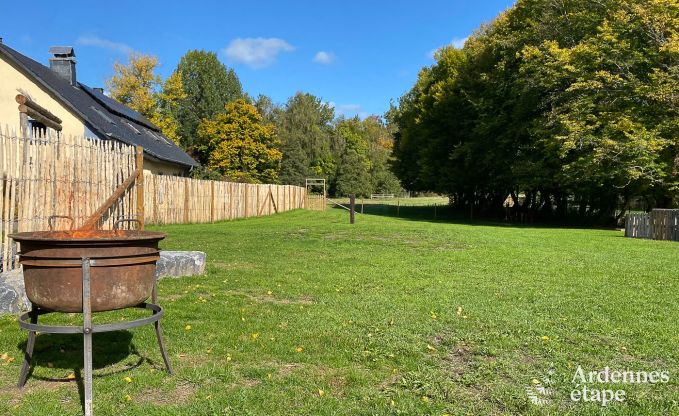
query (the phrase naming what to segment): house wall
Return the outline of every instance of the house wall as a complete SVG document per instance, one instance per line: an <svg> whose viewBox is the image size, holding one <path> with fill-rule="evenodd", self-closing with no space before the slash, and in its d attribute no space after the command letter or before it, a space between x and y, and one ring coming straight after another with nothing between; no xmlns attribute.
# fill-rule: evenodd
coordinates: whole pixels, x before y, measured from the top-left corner
<svg viewBox="0 0 679 416"><path fill-rule="evenodd" d="M144 163L144 170L155 174L159 174L167 176L188 176L188 169L178 165L162 162L155 160L149 160L149 158L145 158Z"/></svg>
<svg viewBox="0 0 679 416"><path fill-rule="evenodd" d="M0 129L4 130L7 125L11 129L16 129L16 133L19 134L20 124L20 114L18 108L19 104L15 100L16 94L28 95L35 102L62 120L62 136L92 136L92 133L86 135L86 127L82 120L59 102L52 94L45 90L0 56ZM157 174L179 176L185 176L189 170L179 165L171 164L145 158L144 164L145 170Z"/></svg>
<svg viewBox="0 0 679 416"><path fill-rule="evenodd" d="M28 95L35 102L43 107L62 120L62 135L82 136L84 133L84 124L76 115L66 108L49 93L44 90L12 65L0 57L0 123L6 123L11 128L17 128L17 134L20 127L20 115L18 109L19 104L15 100L16 95L21 94ZM6 128L3 124L2 129Z"/></svg>

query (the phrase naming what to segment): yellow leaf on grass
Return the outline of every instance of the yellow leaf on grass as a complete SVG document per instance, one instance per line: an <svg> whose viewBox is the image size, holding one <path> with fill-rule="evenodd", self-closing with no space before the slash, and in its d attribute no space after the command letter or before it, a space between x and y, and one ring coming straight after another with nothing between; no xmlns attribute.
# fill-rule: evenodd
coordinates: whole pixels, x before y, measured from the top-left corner
<svg viewBox="0 0 679 416"><path fill-rule="evenodd" d="M428 344L427 347L427 349L433 352L436 352L437 350L436 348Z"/></svg>
<svg viewBox="0 0 679 416"><path fill-rule="evenodd" d="M128 375L127 377L124 377L123 380L128 383L132 383L132 377L131 379Z"/></svg>
<svg viewBox="0 0 679 416"><path fill-rule="evenodd" d="M186 331L190 331L192 328L192 326L190 325L186 325L185 328Z"/></svg>
<svg viewBox="0 0 679 416"><path fill-rule="evenodd" d="M547 335L543 336L542 335L541 340L546 341L550 340L549 336L545 336Z"/></svg>
<svg viewBox="0 0 679 416"><path fill-rule="evenodd" d="M70 373L67 377L67 379L72 380L76 379L76 377L74 373Z"/></svg>
<svg viewBox="0 0 679 416"><path fill-rule="evenodd" d="M132 399L130 395L125 395L125 397L124 397L126 401L131 401Z"/></svg>
<svg viewBox="0 0 679 416"><path fill-rule="evenodd" d="M257 340L259 336L259 333L252 333L251 336L253 340Z"/></svg>
<svg viewBox="0 0 679 416"><path fill-rule="evenodd" d="M304 350L303 347L299 346L301 347L298 347L294 350L298 353L300 353Z"/></svg>
<svg viewBox="0 0 679 416"><path fill-rule="evenodd" d="M463 308L460 306L458 306L457 311L457 315L460 316L462 315Z"/></svg>

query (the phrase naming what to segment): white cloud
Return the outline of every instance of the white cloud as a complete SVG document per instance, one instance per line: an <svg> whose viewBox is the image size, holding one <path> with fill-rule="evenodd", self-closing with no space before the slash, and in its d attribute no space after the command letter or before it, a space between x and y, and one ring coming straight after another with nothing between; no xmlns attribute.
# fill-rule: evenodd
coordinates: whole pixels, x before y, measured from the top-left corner
<svg viewBox="0 0 679 416"><path fill-rule="evenodd" d="M454 47L458 49L461 49L465 44L469 37L465 37L463 38L453 38L453 39L450 44Z"/></svg>
<svg viewBox="0 0 679 416"><path fill-rule="evenodd" d="M342 104L344 105L339 105L335 107L337 111L343 114L346 113L357 113L361 112L362 108L361 105L357 104Z"/></svg>
<svg viewBox="0 0 679 416"><path fill-rule="evenodd" d="M449 44L443 46L452 46L457 49L461 49L465 44L469 37L466 37L462 38L453 38ZM427 55L429 58L434 59L435 53L441 48L436 48L431 50L430 50Z"/></svg>
<svg viewBox="0 0 679 416"><path fill-rule="evenodd" d="M122 54L129 55L135 52L133 48L123 43L116 42L106 39L95 36L82 36L78 38L77 43L80 45L97 47L107 49Z"/></svg>
<svg viewBox="0 0 679 416"><path fill-rule="evenodd" d="M294 50L294 47L284 40L277 38L263 38L238 38L231 41L227 47L222 50L227 59L233 62L243 63L255 69L262 68L272 64L281 52L290 52Z"/></svg>
<svg viewBox="0 0 679 416"><path fill-rule="evenodd" d="M332 63L336 58L335 54L331 52L324 51L320 51L315 54L315 55L313 59L314 62L321 64L327 65Z"/></svg>

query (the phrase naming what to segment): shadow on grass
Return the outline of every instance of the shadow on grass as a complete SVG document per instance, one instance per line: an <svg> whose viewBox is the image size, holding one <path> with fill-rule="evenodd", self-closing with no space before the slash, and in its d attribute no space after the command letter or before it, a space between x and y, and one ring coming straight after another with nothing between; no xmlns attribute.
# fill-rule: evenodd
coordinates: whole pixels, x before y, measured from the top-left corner
<svg viewBox="0 0 679 416"><path fill-rule="evenodd" d="M31 384L31 379L58 383L77 382L81 405L84 405L84 390L82 369L84 357L83 340L82 334L56 334L42 333L37 336L30 368L28 375L27 385ZM93 378L105 377L135 369L145 362L154 363L150 360L142 356L132 342L133 334L129 331L124 330L120 331L93 334ZM35 367L45 367L68 370L72 370L75 377L54 378L41 376L36 376L32 374ZM24 340L17 345L23 355L28 341ZM134 357L130 362L129 357Z"/></svg>
<svg viewBox="0 0 679 416"><path fill-rule="evenodd" d="M482 218L478 219L471 219L469 213L453 209L447 205L415 205L377 204L373 203L362 205L358 203L356 207L358 222L362 211L362 215L371 215L403 219L409 221L420 221L436 223L446 223L476 226L488 226L518 228L550 228L615 230L617 227L609 227L559 221L523 222L515 222L506 220ZM333 209L345 211L342 207L332 206ZM347 218L350 212L346 211Z"/></svg>

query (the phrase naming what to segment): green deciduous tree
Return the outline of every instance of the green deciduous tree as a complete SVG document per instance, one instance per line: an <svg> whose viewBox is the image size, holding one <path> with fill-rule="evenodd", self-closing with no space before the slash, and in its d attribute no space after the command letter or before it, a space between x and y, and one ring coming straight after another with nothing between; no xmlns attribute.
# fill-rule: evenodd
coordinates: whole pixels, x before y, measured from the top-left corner
<svg viewBox="0 0 679 416"><path fill-rule="evenodd" d="M610 218L618 205L639 196L653 199L657 205L668 205L677 185L677 99L678 79L677 31L679 27L679 6L677 0L618 0L586 1L519 0L513 7L473 35L461 50L450 47L437 51L435 64L422 70L415 85L389 114L395 125L395 170L408 189L448 193L454 205L491 214L504 213L505 196L511 196L515 211L535 215L566 215L570 207L583 216Z"/></svg>
<svg viewBox="0 0 679 416"><path fill-rule="evenodd" d="M332 122L334 118L334 110L318 98L310 94L299 93L291 97L283 108L279 109L276 118L278 133L284 152L283 165L281 173L281 182L292 184L303 184L303 178L308 176L327 178L334 174L335 164L331 150Z"/></svg>
<svg viewBox="0 0 679 416"><path fill-rule="evenodd" d="M196 133L201 120L214 118L218 113L223 112L226 104L240 98L243 94L241 84L233 69L228 68L219 61L215 53L201 50L189 50L181 59L175 71L180 74L185 95L179 102L174 111L175 116L179 123L179 132L186 148L191 149L201 163L207 164L209 155L205 136L201 139Z"/></svg>

